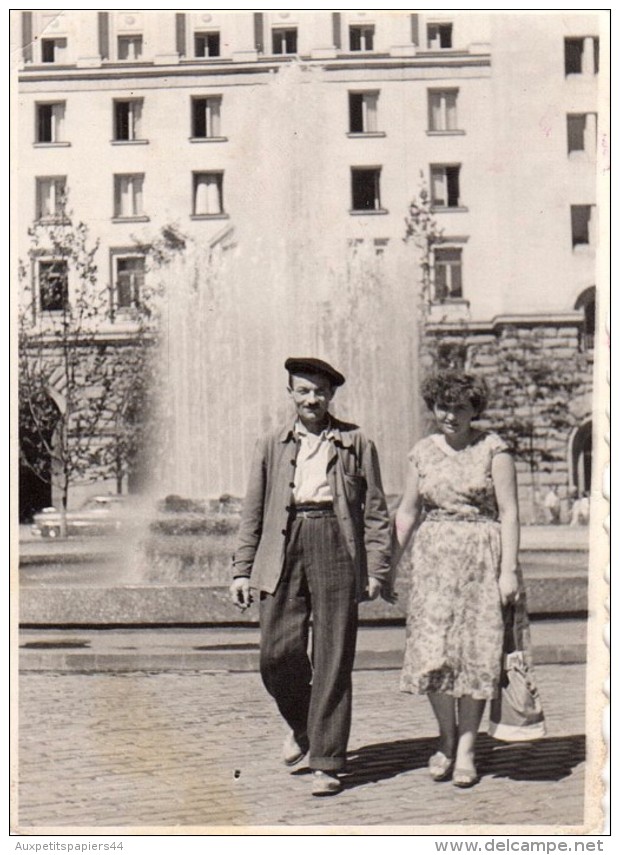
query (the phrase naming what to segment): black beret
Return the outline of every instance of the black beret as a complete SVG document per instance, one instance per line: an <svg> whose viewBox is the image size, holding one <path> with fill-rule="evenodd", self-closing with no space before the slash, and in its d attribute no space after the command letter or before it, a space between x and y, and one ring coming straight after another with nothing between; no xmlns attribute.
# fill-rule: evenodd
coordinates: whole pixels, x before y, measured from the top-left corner
<svg viewBox="0 0 620 855"><path fill-rule="evenodd" d="M319 374L327 377L333 385L337 387L343 385L345 381L345 377L325 361L315 358L289 357L286 361L284 366L287 371L292 374L299 373Z"/></svg>

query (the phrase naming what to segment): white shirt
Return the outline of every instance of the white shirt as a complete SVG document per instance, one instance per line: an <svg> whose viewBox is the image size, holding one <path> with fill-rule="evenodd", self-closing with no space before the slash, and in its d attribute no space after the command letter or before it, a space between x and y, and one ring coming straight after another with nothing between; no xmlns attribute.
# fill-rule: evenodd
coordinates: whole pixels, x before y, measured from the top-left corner
<svg viewBox="0 0 620 855"><path fill-rule="evenodd" d="M333 497L327 478L327 465L330 457L332 432L329 426L318 435L308 432L300 421L297 421L294 428L295 437L300 441L300 445L296 461L293 491L294 504L300 504L322 502L331 502Z"/></svg>

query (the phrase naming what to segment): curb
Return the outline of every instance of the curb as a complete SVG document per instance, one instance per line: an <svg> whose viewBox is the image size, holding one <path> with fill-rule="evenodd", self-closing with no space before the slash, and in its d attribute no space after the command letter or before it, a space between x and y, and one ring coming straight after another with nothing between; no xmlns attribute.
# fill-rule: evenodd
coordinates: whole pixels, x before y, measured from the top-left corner
<svg viewBox="0 0 620 855"><path fill-rule="evenodd" d="M259 668L259 650L234 650L230 650L147 653L138 652L116 653L98 653L81 650L71 651L41 651L20 649L19 656L20 672L109 673L184 671L256 672ZM533 651L535 665L582 664L586 662L587 645L578 644L536 646ZM402 667L403 649L388 650L358 650L353 670L396 670Z"/></svg>

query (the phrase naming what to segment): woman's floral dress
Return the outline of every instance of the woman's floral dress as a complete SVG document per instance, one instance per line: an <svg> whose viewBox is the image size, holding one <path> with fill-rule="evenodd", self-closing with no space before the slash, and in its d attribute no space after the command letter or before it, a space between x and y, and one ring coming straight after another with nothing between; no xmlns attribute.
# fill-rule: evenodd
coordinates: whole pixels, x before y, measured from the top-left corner
<svg viewBox="0 0 620 855"><path fill-rule="evenodd" d="M415 693L444 692L457 697L468 695L477 699L491 699L498 693L502 655L503 633L502 611L498 584L501 550L500 523L491 472L493 456L507 450L506 444L495 433L480 433L471 444L458 451L451 449L441 435L429 436L417 443L408 457L417 469L422 507L422 521L414 536L411 560L412 574L407 623L407 638L400 690Z"/></svg>

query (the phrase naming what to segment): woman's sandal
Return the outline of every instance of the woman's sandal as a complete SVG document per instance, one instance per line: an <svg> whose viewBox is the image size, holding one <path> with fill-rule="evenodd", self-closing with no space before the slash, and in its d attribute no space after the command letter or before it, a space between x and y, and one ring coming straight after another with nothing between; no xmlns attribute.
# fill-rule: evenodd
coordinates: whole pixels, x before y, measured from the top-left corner
<svg viewBox="0 0 620 855"><path fill-rule="evenodd" d="M445 756L441 751L437 751L429 760L428 767L431 778L435 781L444 781L449 777L453 767L454 760Z"/></svg>
<svg viewBox="0 0 620 855"><path fill-rule="evenodd" d="M470 788L479 782L479 776L476 770L457 769L454 770L452 778L452 782L455 787L462 788Z"/></svg>

